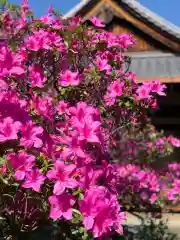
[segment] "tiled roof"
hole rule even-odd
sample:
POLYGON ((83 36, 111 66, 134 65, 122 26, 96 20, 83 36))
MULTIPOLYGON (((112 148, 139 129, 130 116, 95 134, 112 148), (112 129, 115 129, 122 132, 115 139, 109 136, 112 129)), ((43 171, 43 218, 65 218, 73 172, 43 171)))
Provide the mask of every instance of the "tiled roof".
POLYGON ((137 77, 142 78, 152 78, 163 77, 175 77, 180 76, 180 57, 170 53, 152 52, 144 52, 142 53, 136 53, 129 55, 131 56, 131 60, 130 71, 132 71, 136 73, 137 77))
MULTIPOLYGON (((149 22, 156 26, 162 30, 180 39, 180 28, 164 19, 153 12, 139 3, 138 1, 132 0, 116 0, 120 3, 121 2, 126 5, 130 8, 138 15, 145 19, 149 22)), ((75 15, 89 3, 93 0, 82 0, 72 9, 64 16, 66 18, 75 16, 75 15)))

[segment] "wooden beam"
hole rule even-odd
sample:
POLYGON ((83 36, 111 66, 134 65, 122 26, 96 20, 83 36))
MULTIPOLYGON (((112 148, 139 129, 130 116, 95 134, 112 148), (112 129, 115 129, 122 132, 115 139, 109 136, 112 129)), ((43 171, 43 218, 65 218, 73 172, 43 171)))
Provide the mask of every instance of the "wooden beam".
POLYGON ((86 12, 88 13, 84 16, 82 16, 82 20, 85 21, 96 15, 95 13, 96 13, 102 8, 104 4, 106 4, 106 2, 105 0, 103 5, 103 3, 104 2, 100 1, 99 2, 95 7, 90 10, 88 11, 90 12, 86 12))
POLYGON ((177 76, 173 77, 153 77, 149 78, 145 77, 144 78, 140 77, 137 77, 138 82, 140 83, 145 82, 149 82, 153 80, 158 80, 162 83, 180 83, 180 76, 177 76))

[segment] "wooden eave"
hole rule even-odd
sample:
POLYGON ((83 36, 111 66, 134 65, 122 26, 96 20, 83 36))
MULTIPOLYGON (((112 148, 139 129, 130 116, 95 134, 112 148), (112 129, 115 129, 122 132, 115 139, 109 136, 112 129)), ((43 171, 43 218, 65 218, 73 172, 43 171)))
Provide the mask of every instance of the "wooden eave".
POLYGON ((125 2, 128 0, 119 1, 121 0, 94 0, 90 1, 87 0, 87 4, 82 7, 81 9, 77 10, 75 14, 73 15, 80 15, 83 19, 83 21, 85 21, 89 19, 89 18, 93 16, 97 16, 99 12, 103 9, 111 9, 113 15, 130 23, 154 39, 163 45, 167 47, 173 52, 178 53, 180 52, 180 38, 175 36, 178 36, 159 27, 151 22, 147 18, 136 12, 127 4, 125 2))
MULTIPOLYGON (((160 81, 162 83, 168 84, 171 83, 180 83, 180 76, 174 76, 176 77, 171 76, 173 77, 159 77, 157 78, 159 82, 160 81)), ((152 77, 146 78, 148 77, 138 77, 138 81, 139 83, 146 82, 150 82, 152 81, 152 77)))

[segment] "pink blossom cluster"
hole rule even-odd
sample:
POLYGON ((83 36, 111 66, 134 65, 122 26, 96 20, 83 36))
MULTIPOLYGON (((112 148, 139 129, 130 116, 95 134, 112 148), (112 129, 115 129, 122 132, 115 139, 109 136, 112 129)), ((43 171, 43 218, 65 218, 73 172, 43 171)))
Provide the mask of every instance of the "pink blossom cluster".
MULTIPOLYGON (((75 218, 80 219, 78 223, 96 238, 109 234, 113 231, 123 234, 122 225, 127 215, 120 209, 126 196, 137 195, 140 201, 156 204, 160 193, 161 184, 160 177, 150 166, 143 168, 138 164, 128 164, 129 158, 121 154, 116 154, 116 160, 112 156, 112 150, 126 152, 125 145, 129 149, 128 154, 137 158, 137 152, 148 152, 148 158, 155 148, 157 153, 166 152, 167 147, 180 147, 179 140, 171 136, 167 138, 159 136, 152 139, 153 135, 142 133, 143 138, 136 133, 138 127, 141 128, 141 122, 148 123, 148 118, 141 110, 153 107, 156 95, 164 96, 165 85, 155 81, 139 86, 133 73, 125 73, 123 64, 126 59, 123 52, 135 42, 129 34, 117 35, 101 30, 104 25, 97 17, 90 18, 93 26, 83 27, 79 18, 63 19, 50 8, 48 14, 38 19, 29 16, 31 11, 26 0, 22 2, 21 8, 17 10, 17 17, 13 17, 13 10, 9 10, 2 15, 2 26, 10 41, 16 37, 15 48, 5 42, 0 48, 0 147, 4 146, 1 155, 4 160, 4 165, 1 170, 3 176, 12 184, 15 180, 28 195, 39 194, 44 202, 48 205, 50 218, 54 220, 65 220, 72 224, 75 218), (124 137, 122 129, 127 133, 131 124, 131 137, 124 137)), ((179 188, 178 180, 174 179, 172 196, 176 195, 179 188)))
POLYGON ((179 199, 180 195, 180 164, 173 162, 175 163, 170 163, 168 166, 168 170, 169 170, 165 175, 166 186, 167 185, 168 185, 168 189, 167 196, 166 196, 168 200, 174 202, 172 203, 177 204, 179 202, 180 198, 179 199))
POLYGON ((155 204, 158 199, 158 195, 160 194, 160 179, 159 174, 151 169, 144 166, 144 169, 137 166, 138 165, 129 164, 129 165, 122 166, 120 164, 117 168, 117 182, 118 190, 125 193, 123 194, 127 196, 130 195, 130 192, 139 197, 142 202, 148 202, 151 204, 155 204))

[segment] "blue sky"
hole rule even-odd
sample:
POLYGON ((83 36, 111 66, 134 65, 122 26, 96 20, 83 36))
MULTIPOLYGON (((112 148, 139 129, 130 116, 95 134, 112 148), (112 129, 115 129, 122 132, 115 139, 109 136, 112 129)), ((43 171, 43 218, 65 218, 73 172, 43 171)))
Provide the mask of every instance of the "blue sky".
MULTIPOLYGON (((165 18, 169 21, 179 26, 180 26, 180 0, 139 0, 142 4, 155 12, 165 18)), ((51 3, 53 4, 53 8, 62 12, 63 13, 65 13, 79 2, 81 0, 29 0, 31 7, 36 11, 34 12, 38 15, 46 14, 46 10, 50 4, 51 3)), ((11 0, 9 1, 18 4, 22 1, 20 0, 11 0)))

